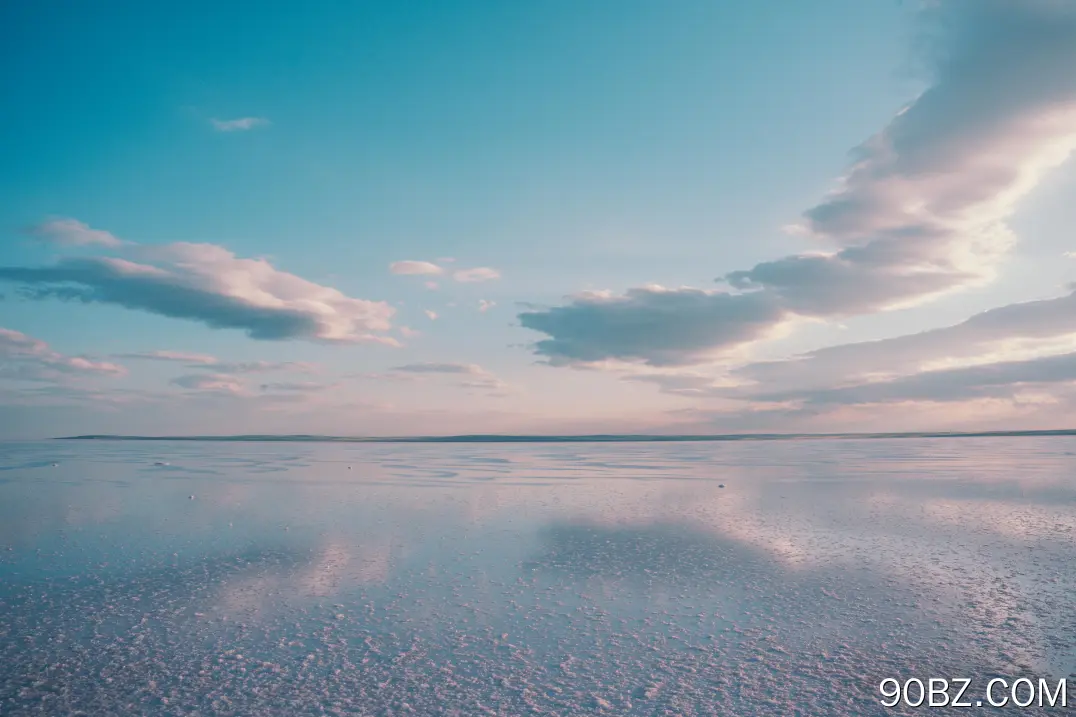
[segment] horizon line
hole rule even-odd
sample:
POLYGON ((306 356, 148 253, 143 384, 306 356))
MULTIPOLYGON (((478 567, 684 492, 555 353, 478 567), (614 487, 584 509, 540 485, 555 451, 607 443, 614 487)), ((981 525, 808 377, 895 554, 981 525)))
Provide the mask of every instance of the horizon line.
POLYGON ((692 434, 578 434, 556 435, 534 434, 471 434, 436 436, 338 436, 311 434, 263 434, 150 436, 98 434, 53 437, 52 440, 174 441, 233 442, 305 442, 376 443, 558 443, 609 442, 716 442, 746 440, 866 439, 933 438, 1014 437, 1057 436, 1076 435, 1076 429, 1040 429, 1033 430, 879 432, 692 434))

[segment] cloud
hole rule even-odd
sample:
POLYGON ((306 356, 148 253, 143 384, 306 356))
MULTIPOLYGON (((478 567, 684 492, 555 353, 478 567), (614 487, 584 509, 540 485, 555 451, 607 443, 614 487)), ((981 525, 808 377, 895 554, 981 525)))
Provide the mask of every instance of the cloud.
POLYGON ((1076 292, 1057 298, 1012 304, 982 312, 958 324, 913 334, 874 341, 839 345, 825 348, 786 360, 750 363, 734 371, 733 376, 742 382, 785 389, 832 385, 835 380, 847 382, 865 381, 873 377, 890 377, 912 373, 949 364, 994 362, 1008 358, 1018 358, 1023 353, 1063 352, 1076 335, 1076 292))
POLYGON ((244 117, 229 120, 211 119, 210 122, 214 129, 220 132, 226 132, 247 131, 259 127, 267 126, 271 123, 268 119, 260 117, 244 117))
POLYGON ((853 165, 834 192, 804 214, 799 230, 824 248, 727 273, 722 279, 739 293, 700 294, 696 289, 665 290, 660 296, 645 289, 631 289, 625 296, 577 299, 564 306, 519 315, 522 325, 550 336, 535 344, 536 352, 562 365, 618 359, 675 365, 710 360, 715 353, 771 335, 764 323, 776 328, 796 317, 837 318, 913 305, 955 290, 990 282, 1016 238, 1005 224, 1019 201, 1034 189, 1046 172, 1064 162, 1076 146, 1076 6, 1054 0, 971 0, 931 3, 925 17, 934 33, 926 45, 933 78, 929 87, 876 135, 856 149, 853 165), (687 315, 655 321, 655 302, 670 306, 682 300, 687 315), (687 338, 681 328, 689 324, 699 338, 687 338))
POLYGON ((658 286, 629 289, 622 297, 596 291, 579 295, 567 306, 525 312, 518 315, 522 326, 548 334, 552 338, 536 342, 534 351, 554 365, 586 364, 609 360, 640 361, 653 366, 670 366, 691 364, 713 355, 715 350, 763 338, 771 333, 786 314, 771 295, 763 292, 741 295, 695 289, 669 289, 658 286))
POLYGON ((206 368, 222 374, 242 374, 284 372, 310 373, 316 371, 316 365, 304 362, 272 362, 259 360, 246 362, 225 362, 221 361, 203 366, 193 365, 189 368, 206 368))
POLYGON ((54 218, 32 227, 27 230, 30 235, 43 242, 66 247, 91 246, 99 246, 113 248, 121 246, 123 242, 107 231, 93 229, 83 222, 68 218, 54 218))
POLYGON ((113 363, 98 361, 82 356, 68 356, 52 350, 47 343, 15 330, 0 328, 0 377, 18 380, 53 382, 62 381, 65 377, 78 376, 103 375, 120 376, 126 374, 126 368, 113 363))
POLYGON ((424 314, 432 321, 437 320, 439 315, 435 311, 426 309, 428 310, 424 310, 424 314))
POLYGON ((116 305, 178 319, 194 320, 212 328, 244 330, 251 338, 263 340, 286 340, 301 339, 326 342, 350 342, 373 341, 396 346, 394 339, 378 334, 389 331, 395 310, 385 302, 350 298, 335 288, 319 285, 273 267, 267 260, 239 258, 219 245, 176 243, 157 246, 134 246, 127 253, 138 261, 117 257, 64 258, 52 265, 40 267, 0 266, 0 280, 24 285, 23 297, 34 299, 55 298, 116 305))
MULTIPOLYGON (((438 264, 425 261, 404 260, 390 263, 390 273, 397 275, 441 275, 446 273, 446 269, 438 264)), ((499 279, 501 275, 497 269, 486 267, 477 267, 473 268, 455 270, 451 275, 455 281, 463 283, 475 283, 499 279)), ((438 288, 437 282, 428 281, 424 283, 427 288, 432 290, 438 288)), ((443 263, 447 263, 454 260, 444 258, 437 260, 443 263)))
POLYGON ((138 360, 145 360, 191 364, 209 365, 218 363, 218 359, 210 355, 203 354, 179 352, 164 350, 157 350, 157 351, 129 353, 116 355, 120 358, 138 360))
POLYGON ((744 431, 757 430, 805 431, 860 430, 906 430, 1011 427, 1014 421, 1033 422, 1044 427, 1066 425, 1068 412, 1076 408, 1076 293, 1054 298, 1014 304, 985 311, 955 325, 883 340, 831 346, 785 360, 753 362, 715 375, 698 370, 647 371, 620 367, 622 380, 652 384, 666 394, 701 400, 692 415, 707 422, 694 430, 744 431))
POLYGON ((1009 361, 951 369, 927 371, 890 380, 827 388, 796 390, 756 394, 753 398, 756 402, 783 402, 796 401, 813 406, 841 404, 848 405, 920 401, 937 402, 954 402, 988 398, 1016 398, 1021 391, 1076 382, 1076 352, 1018 361, 1009 361))
POLYGON ((388 375, 400 377, 411 376, 419 377, 428 376, 450 376, 463 377, 455 385, 461 388, 500 392, 509 387, 506 383, 482 367, 476 364, 449 362, 425 362, 398 366, 389 370, 388 375))
POLYGON ((271 362, 262 360, 243 362, 227 362, 210 355, 204 354, 160 350, 156 351, 120 354, 116 357, 127 359, 182 363, 188 368, 211 370, 218 373, 239 374, 277 372, 296 372, 307 373, 315 371, 317 367, 313 364, 302 362, 271 362))
POLYGON ((397 275, 439 275, 445 272, 443 268, 431 262, 408 260, 394 262, 390 264, 390 273, 397 275))
POLYGON ((705 397, 717 395, 717 390, 728 385, 720 382, 713 376, 698 373, 654 372, 656 373, 630 374, 622 376, 622 380, 652 384, 658 386, 662 393, 690 397, 705 397))
POLYGON ((233 375, 216 373, 198 374, 185 375, 174 378, 170 381, 171 384, 182 388, 200 392, 217 393, 232 395, 241 395, 245 393, 245 384, 233 375))
POLYGON ((265 383, 260 385, 261 391, 305 392, 315 392, 324 390, 331 387, 327 385, 308 381, 306 382, 285 382, 265 383))
POLYGON ((479 311, 483 313, 492 308, 496 306, 496 302, 482 299, 478 303, 478 307, 479 311))
POLYGON ((421 332, 411 328, 407 326, 400 326, 399 329, 401 335, 408 338, 416 337, 421 335, 421 332))
POLYGON ((477 267, 475 268, 459 270, 454 272, 452 276, 457 282, 466 283, 475 283, 499 279, 501 275, 498 269, 487 267, 477 267))
POLYGON ((406 373, 437 374, 452 374, 481 375, 485 373, 481 367, 474 364, 454 363, 450 362, 444 363, 421 363, 409 364, 395 367, 390 371, 406 373))

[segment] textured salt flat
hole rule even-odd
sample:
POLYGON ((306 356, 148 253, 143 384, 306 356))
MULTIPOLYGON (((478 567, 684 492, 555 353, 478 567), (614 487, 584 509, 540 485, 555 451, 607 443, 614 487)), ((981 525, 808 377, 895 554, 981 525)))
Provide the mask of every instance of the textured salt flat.
MULTIPOLYGON (((0 714, 171 715, 582 715, 874 715, 902 713, 879 705, 876 686, 883 677, 1069 676, 1076 667, 1076 437, 815 441, 708 444, 379 445, 57 442, 0 445, 0 714)), ((1006 714, 1006 710, 969 708, 960 714, 1006 714)))

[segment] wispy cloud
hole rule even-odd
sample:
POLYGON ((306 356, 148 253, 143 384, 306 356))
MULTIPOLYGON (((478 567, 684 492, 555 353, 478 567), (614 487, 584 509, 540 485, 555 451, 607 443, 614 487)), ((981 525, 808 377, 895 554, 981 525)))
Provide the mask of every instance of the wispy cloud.
POLYGON ((452 275, 457 282, 466 283, 475 283, 489 281, 498 279, 502 276, 499 270, 489 267, 474 267, 476 268, 464 269, 455 271, 452 275))
POLYGON ((126 368, 113 363, 94 360, 83 356, 68 356, 52 350, 47 343, 15 330, 0 328, 0 378, 34 381, 55 382, 71 376, 106 375, 120 376, 126 373, 126 368))
POLYGON ((563 306, 520 314, 521 324, 550 337, 535 344, 535 352, 558 364, 619 360, 671 365, 709 361, 727 349, 772 336, 772 330, 802 317, 831 318, 871 313, 926 301, 945 293, 990 281, 1016 238, 1004 222, 1047 171, 1063 163, 1076 147, 1076 16, 1073 5, 1050 0, 931 3, 926 14, 936 32, 930 50, 933 84, 857 150, 854 163, 831 196, 805 213, 799 229, 827 249, 759 264, 752 269, 727 273, 721 280, 740 293, 636 288, 621 296, 586 294, 563 306))
POLYGON ((439 316, 437 312, 428 309, 424 310, 424 314, 432 321, 437 320, 439 316))
MULTIPOLYGON (((392 262, 389 267, 391 273, 397 275, 420 275, 430 276, 446 274, 448 270, 444 267, 436 263, 425 261, 407 260, 392 262)), ((474 267, 466 269, 459 269, 452 272, 451 277, 456 281, 462 283, 475 283, 499 279, 501 275, 499 270, 489 267, 474 267)), ((436 282, 429 281, 425 284, 428 289, 438 289, 436 282)), ((441 258, 439 261, 444 262, 449 261, 441 258)))
POLYGON ((509 386, 492 373, 477 364, 450 362, 424 362, 398 366, 389 370, 387 376, 394 376, 404 378, 411 376, 419 378, 433 376, 444 376, 460 378, 455 385, 462 388, 485 391, 492 391, 501 392, 509 386))
POLYGON ((253 339, 270 340, 300 339, 329 342, 377 342, 396 346, 396 340, 387 336, 395 310, 385 302, 352 298, 331 287, 320 285, 273 267, 267 260, 240 258, 221 246, 210 244, 175 243, 164 245, 133 245, 126 250, 126 257, 66 257, 49 266, 35 267, 0 266, 0 280, 24 285, 23 297, 34 299, 55 298, 117 305, 173 318, 194 320, 213 328, 244 330, 253 339))
MULTIPOLYGON (((282 372, 311 373, 317 370, 316 365, 305 362, 276 362, 260 361, 236 362, 230 362, 220 361, 203 367, 224 374, 248 374, 282 372)), ((204 368, 201 366, 191 366, 191 368, 204 368)))
POLYGON ((1050 410, 1055 422, 1067 420, 1066 411, 1076 410, 1076 297, 1076 293, 1055 298, 1014 304, 982 312, 959 324, 889 339, 832 346, 784 360, 752 362, 726 373, 677 370, 628 373, 622 379, 655 384, 663 393, 705 400, 702 405, 720 407, 699 412, 713 419, 712 428, 762 428, 832 430, 842 421, 844 430, 874 430, 855 422, 867 420, 891 428, 902 418, 891 411, 902 410, 920 422, 905 428, 978 426, 991 417, 1000 421, 1021 417, 1029 419, 1050 410))
POLYGON ((394 262, 390 264, 390 273, 397 275, 439 275, 444 273, 444 268, 430 262, 409 260, 403 260, 394 262))
POLYGON ((264 383, 260 385, 260 390, 265 391, 302 392, 304 393, 322 391, 331 387, 330 385, 308 381, 302 382, 282 382, 264 383))
POLYGON ((397 372, 408 373, 431 374, 453 374, 480 375, 484 374, 484 370, 479 366, 475 364, 470 364, 447 362, 438 363, 434 362, 423 362, 398 366, 390 370, 397 372))
POLYGON ((483 299, 478 301, 478 310, 483 313, 496 306, 496 302, 483 299))
POLYGON ((759 393, 752 398, 756 402, 773 402, 786 403, 792 401, 814 406, 841 404, 849 405, 864 404, 901 403, 917 401, 940 402, 952 402, 986 398, 1015 398, 1020 392, 1076 382, 1076 353, 1016 361, 1003 361, 990 364, 921 372, 888 380, 821 388, 759 393))
POLYGON ((184 364, 187 368, 211 370, 218 373, 239 374, 279 372, 291 372, 310 373, 317 369, 316 365, 304 362, 274 362, 261 360, 241 362, 227 362, 211 355, 163 350, 154 351, 118 354, 117 358, 179 363, 184 364))
POLYGON ((733 376, 749 386, 764 386, 773 389, 789 390, 831 386, 837 381, 854 383, 912 374, 947 364, 977 364, 1023 358, 1020 354, 1029 351, 1063 353, 1068 342, 1076 338, 1076 293, 1055 298, 1014 304, 985 311, 955 325, 881 340, 831 346, 785 360, 749 363, 733 372, 733 376))
POLYGON ((260 117, 243 117, 239 118, 225 120, 214 118, 210 120, 211 125, 216 131, 223 132, 236 132, 247 131, 259 127, 269 126, 270 122, 268 119, 260 117))
POLYGON ((216 373, 208 374, 193 374, 180 376, 172 379, 170 383, 181 388, 199 392, 220 393, 231 395, 243 395, 246 390, 245 384, 233 375, 216 373))
POLYGON ((87 224, 71 218, 53 218, 27 229, 27 233, 40 241, 60 246, 70 247, 87 246, 98 246, 112 248, 120 247, 124 243, 109 232, 91 228, 87 224))
POLYGON ((155 351, 118 354, 117 358, 137 360, 145 360, 188 364, 209 365, 218 363, 218 359, 212 355, 162 350, 155 351))

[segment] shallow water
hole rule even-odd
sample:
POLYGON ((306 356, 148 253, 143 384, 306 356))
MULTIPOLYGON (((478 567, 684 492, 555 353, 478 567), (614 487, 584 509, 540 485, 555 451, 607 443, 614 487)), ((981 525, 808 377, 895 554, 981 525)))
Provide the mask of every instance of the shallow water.
MULTIPOLYGON (((881 706, 878 685, 883 678, 973 678, 966 699, 980 699, 990 677, 1068 677, 1076 666, 1076 437, 648 444, 391 444, 92 442, 0 443, 0 714, 457 715, 822 715, 915 713, 881 706)), ((957 710, 963 714, 1004 714, 985 707, 957 710)), ((1071 677, 1068 702, 1076 706, 1076 677, 1071 677)))

